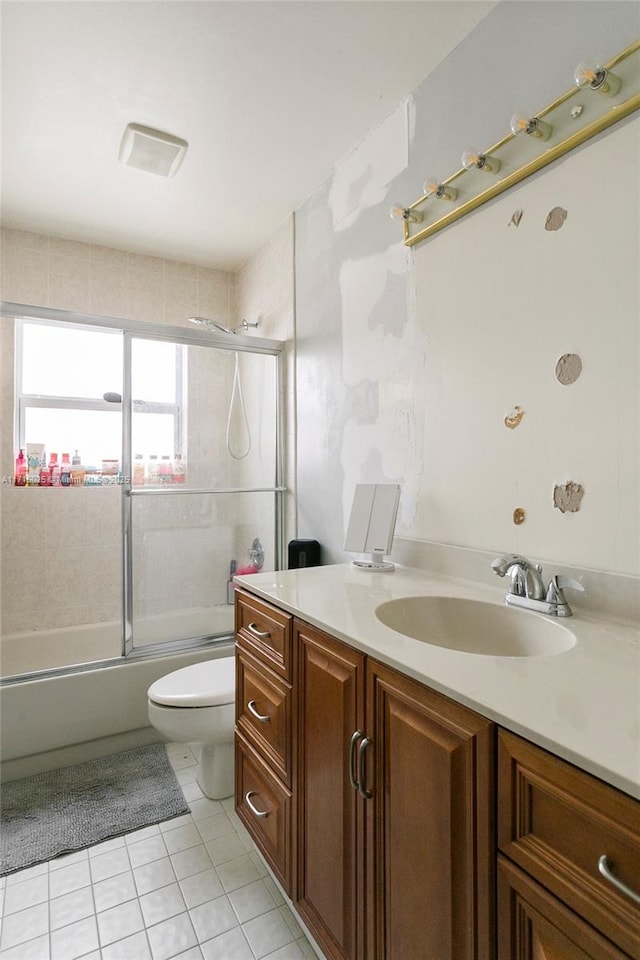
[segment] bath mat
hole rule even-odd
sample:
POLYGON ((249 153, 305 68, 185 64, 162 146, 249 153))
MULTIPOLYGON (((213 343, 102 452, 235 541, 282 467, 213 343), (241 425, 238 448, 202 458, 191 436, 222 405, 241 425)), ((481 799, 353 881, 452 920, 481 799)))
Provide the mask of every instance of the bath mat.
POLYGON ((0 876, 100 842, 190 812, 168 759, 164 743, 157 743, 132 749, 84 763, 3 784, 0 799, 0 876))

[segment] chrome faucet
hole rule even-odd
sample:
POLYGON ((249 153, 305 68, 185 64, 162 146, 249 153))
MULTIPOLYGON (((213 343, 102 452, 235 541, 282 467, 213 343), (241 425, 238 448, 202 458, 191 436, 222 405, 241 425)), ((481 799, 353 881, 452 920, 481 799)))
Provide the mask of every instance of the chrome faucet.
POLYGON ((563 590, 568 587, 584 593, 584 586, 577 581, 560 575, 551 578, 546 590, 542 576, 542 568, 540 564, 533 565, 524 557, 512 554, 498 556, 491 564, 493 570, 500 578, 510 574, 510 586, 504 601, 509 605, 518 606, 559 617, 567 617, 572 615, 572 611, 566 600, 563 590))

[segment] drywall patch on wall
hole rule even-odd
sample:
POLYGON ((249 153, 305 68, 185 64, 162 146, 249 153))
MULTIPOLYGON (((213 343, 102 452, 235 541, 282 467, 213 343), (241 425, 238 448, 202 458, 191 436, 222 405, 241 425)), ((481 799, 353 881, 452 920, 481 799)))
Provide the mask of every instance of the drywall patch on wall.
POLYGON ((343 509, 347 515, 355 484, 361 482, 399 482, 403 488, 398 526, 413 524, 422 467, 421 447, 418 442, 424 427, 416 427, 421 415, 415 406, 416 384, 423 374, 426 343, 424 336, 416 327, 408 301, 409 293, 408 276, 409 252, 398 242, 385 250, 342 263, 339 276, 341 299, 343 384, 345 388, 345 399, 340 458, 344 476, 343 509))
POLYGON ((524 416, 524 411, 517 405, 515 405, 507 416, 505 416, 504 421, 506 427, 513 430, 519 426, 524 416))
POLYGON ((385 200, 388 184, 406 168, 408 161, 407 129, 408 125, 408 104, 406 100, 381 124, 372 130, 365 140, 337 166, 330 187, 328 199, 332 214, 334 230, 341 231, 349 229, 365 210, 385 200))
POLYGON ((556 377, 561 384, 566 385, 573 384, 579 377, 582 371, 582 365, 581 358, 576 354, 565 354, 557 361, 555 369, 556 377))
POLYGON ((553 499, 554 507, 558 509, 563 513, 568 512, 577 512, 581 509, 581 504, 584 494, 584 489, 581 484, 569 481, 565 483, 554 487, 553 499))
POLYGON ((568 213, 564 208, 557 206, 552 209, 548 214, 545 223, 545 231, 559 231, 567 219, 568 213))

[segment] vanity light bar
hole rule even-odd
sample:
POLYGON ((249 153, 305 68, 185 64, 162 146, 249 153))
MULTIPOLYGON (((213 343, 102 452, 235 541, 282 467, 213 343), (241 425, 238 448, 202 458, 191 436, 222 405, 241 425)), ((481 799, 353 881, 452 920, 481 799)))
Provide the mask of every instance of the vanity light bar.
MULTIPOLYGON (((499 172, 504 165, 495 155, 524 130, 536 142, 546 140, 552 135, 554 125, 542 120, 584 89, 595 91, 606 97, 612 97, 624 86, 621 78, 610 70, 640 50, 640 39, 601 66, 593 67, 590 72, 581 63, 576 69, 573 86, 533 116, 513 115, 511 132, 484 151, 467 150, 463 155, 463 166, 443 181, 427 181, 432 189, 422 195, 410 205, 394 207, 391 216, 402 221, 404 245, 413 246, 469 213, 627 116, 640 109, 640 92, 635 92, 626 101, 612 104, 603 114, 551 147, 544 148, 542 153, 501 178, 499 172), (443 206, 434 207, 433 200, 465 198, 464 185, 449 186, 456 180, 477 170, 496 175, 496 181, 413 234, 409 225, 422 222, 425 214, 419 209, 424 203, 440 213, 443 206)), ((576 119, 583 110, 570 115, 576 119)))

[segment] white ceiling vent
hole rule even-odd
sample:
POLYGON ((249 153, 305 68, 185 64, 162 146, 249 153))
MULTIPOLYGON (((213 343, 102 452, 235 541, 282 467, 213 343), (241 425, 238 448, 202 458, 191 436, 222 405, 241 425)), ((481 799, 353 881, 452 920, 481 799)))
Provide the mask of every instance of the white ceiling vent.
POLYGON ((188 148, 188 143, 184 140, 167 133, 135 123, 129 123, 125 129, 118 153, 118 160, 122 163, 160 176, 169 177, 174 176, 180 166, 188 148))

